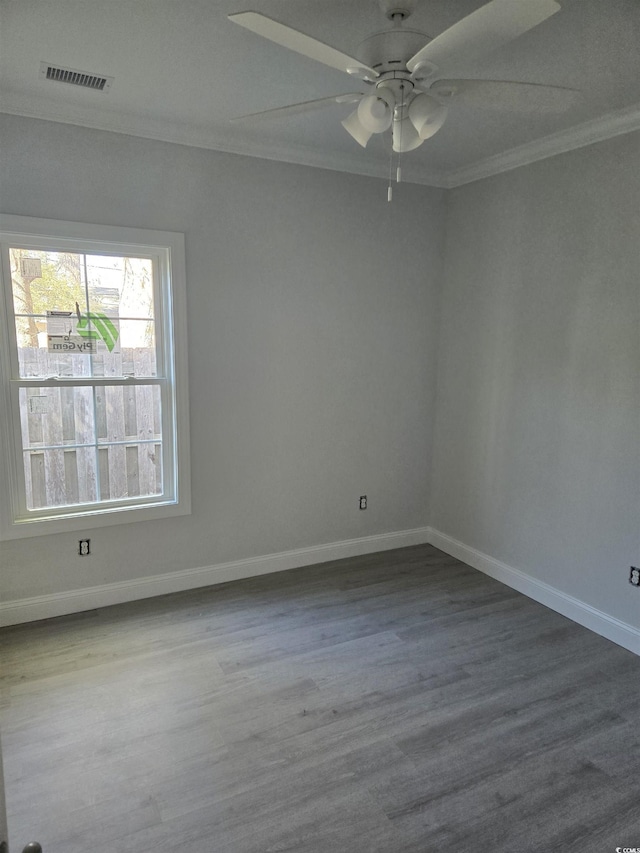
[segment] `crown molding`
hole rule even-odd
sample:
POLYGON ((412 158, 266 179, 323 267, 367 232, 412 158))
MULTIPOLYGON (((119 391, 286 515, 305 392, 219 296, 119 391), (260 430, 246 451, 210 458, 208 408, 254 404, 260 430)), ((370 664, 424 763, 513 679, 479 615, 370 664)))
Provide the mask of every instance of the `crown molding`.
POLYGON ((640 105, 634 105, 581 124, 517 147, 474 164, 449 172, 446 177, 446 188, 451 189, 485 178, 500 174, 542 160, 640 129, 640 105))
MULTIPOLYGON (((141 116, 113 114, 68 104, 54 106, 45 99, 20 97, 5 93, 0 104, 0 113, 78 126, 109 132, 251 157, 378 178, 384 181, 388 180, 388 159, 384 157, 331 151, 322 151, 299 145, 285 146, 281 142, 265 141, 249 141, 219 128, 190 125, 141 116)), ((447 179, 445 175, 412 164, 405 171, 405 182, 440 188, 446 188, 447 179)))
MULTIPOLYGON (((279 142, 246 140, 235 134, 220 128, 190 125, 143 116, 108 113, 92 108, 67 104, 54 106, 46 99, 32 96, 27 98, 17 93, 5 93, 0 104, 0 112, 25 117, 72 125, 227 153, 371 177, 386 181, 388 177, 388 160, 372 152, 365 157, 361 154, 319 150, 297 145, 286 146, 279 142)), ((471 165, 445 172, 430 170, 414 162, 405 161, 403 182, 438 188, 451 189, 640 129, 640 104, 636 104, 492 156, 471 165)))

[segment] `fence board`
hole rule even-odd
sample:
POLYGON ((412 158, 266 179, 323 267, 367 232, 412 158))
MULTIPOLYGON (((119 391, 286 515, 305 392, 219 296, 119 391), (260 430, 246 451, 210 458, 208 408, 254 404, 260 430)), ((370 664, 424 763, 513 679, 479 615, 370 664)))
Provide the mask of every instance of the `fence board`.
POLYGON ((31 489, 31 495, 27 497, 27 507, 35 509, 46 505, 44 458, 44 452, 31 453, 27 452, 25 455, 25 466, 28 470, 31 489))
POLYGON ((76 414, 75 410, 76 406, 75 392, 75 388, 62 388, 60 393, 62 428, 62 439, 64 443, 76 443, 76 414))
POLYGON ((163 489, 162 445, 160 444, 155 444, 154 447, 156 476, 155 494, 161 494, 163 489))
POLYGON ((96 475, 96 465, 94 444, 95 440, 95 431, 93 392, 89 389, 75 388, 73 398, 73 412, 76 443, 87 446, 76 449, 75 454, 79 501, 84 502, 95 501, 97 488, 96 475))
MULTIPOLYGON (((137 415, 138 437, 142 439, 153 439, 153 388, 149 386, 137 386, 136 391, 136 409, 137 415)), ((138 447, 138 472, 140 493, 146 495, 154 493, 156 476, 153 457, 153 445, 141 443, 138 447)))
POLYGON ((123 390, 124 393, 123 398, 124 418, 125 420, 124 433, 126 437, 133 438, 137 436, 137 405, 136 390, 134 386, 125 386, 123 390))
POLYGON ((109 499, 110 495, 109 467, 108 458, 108 450, 105 448, 98 448, 98 460, 100 476, 100 499, 105 500, 109 499))
POLYGON ((127 483, 129 494, 139 494, 138 461, 138 447, 134 445, 126 447, 126 463, 127 483))
POLYGON ((95 418, 96 424, 96 434, 98 442, 103 443, 108 437, 106 411, 106 389, 100 387, 95 390, 96 408, 95 418))
POLYGON ((79 495, 78 472, 77 455, 74 449, 63 452, 64 456, 65 478, 65 503, 75 504, 80 501, 79 495))
POLYGON ((112 499, 117 499, 129 497, 132 493, 128 491, 126 449, 125 445, 114 445, 106 448, 110 487, 109 496, 112 499))
MULTIPOLYGON (((65 485, 65 475, 64 456, 61 450, 44 450, 46 505, 53 506, 62 504, 66 502, 65 485)), ((52 445, 61 445, 63 440, 61 388, 52 388, 47 390, 50 401, 47 413, 42 416, 43 428, 43 439, 45 444, 52 445)))
MULTIPOLYGON (((105 404, 108 441, 125 441, 125 422, 124 399, 125 388, 121 386, 105 388, 105 404)), ((125 498, 129 495, 127 488, 126 463, 124 447, 120 445, 109 447, 107 455, 110 488, 109 497, 113 499, 125 498)))

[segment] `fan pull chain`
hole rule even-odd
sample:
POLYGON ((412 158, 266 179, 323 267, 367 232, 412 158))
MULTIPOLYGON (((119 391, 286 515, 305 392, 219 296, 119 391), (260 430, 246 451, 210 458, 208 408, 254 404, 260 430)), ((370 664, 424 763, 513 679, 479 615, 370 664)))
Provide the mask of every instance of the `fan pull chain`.
POLYGON ((402 145, 402 132, 403 126, 402 121, 404 116, 402 110, 404 107, 404 84, 401 84, 400 88, 402 95, 402 100, 400 116, 399 127, 398 156, 398 160, 396 172, 396 183, 401 183, 401 167, 402 145))
POLYGON ((393 161, 393 141, 390 149, 389 168, 389 176, 387 197, 387 201, 391 203, 393 194, 392 187, 392 183, 393 161))
POLYGON ((402 99, 399 106, 395 105, 392 126, 392 142, 390 154, 389 169, 389 178, 387 198, 389 203, 392 199, 392 192, 393 156, 394 150, 393 143, 394 123, 397 123, 398 137, 398 156, 396 170, 396 183, 400 183, 402 179, 402 174, 401 161, 402 155, 403 109, 405 106, 404 91, 405 87, 403 82, 400 87, 402 95, 402 99))

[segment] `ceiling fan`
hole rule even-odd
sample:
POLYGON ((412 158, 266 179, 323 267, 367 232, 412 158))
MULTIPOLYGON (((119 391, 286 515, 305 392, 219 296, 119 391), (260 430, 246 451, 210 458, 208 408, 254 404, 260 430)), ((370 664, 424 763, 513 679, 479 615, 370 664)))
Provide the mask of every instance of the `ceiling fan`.
POLYGON ((400 153, 415 149, 442 128, 451 104, 482 106, 513 111, 562 111, 571 105, 576 94, 575 89, 524 82, 450 78, 442 76, 459 61, 481 57, 507 44, 537 26, 560 10, 560 4, 554 0, 491 0, 432 40, 427 34, 406 28, 404 24, 414 10, 418 0, 379 0, 380 7, 392 24, 390 28, 367 37, 358 47, 354 58, 318 40, 255 11, 249 11, 228 15, 231 21, 273 42, 360 80, 369 90, 322 98, 242 116, 238 120, 285 117, 339 103, 356 103, 357 107, 342 123, 346 130, 364 148, 372 135, 382 133, 391 128, 393 151, 400 153))

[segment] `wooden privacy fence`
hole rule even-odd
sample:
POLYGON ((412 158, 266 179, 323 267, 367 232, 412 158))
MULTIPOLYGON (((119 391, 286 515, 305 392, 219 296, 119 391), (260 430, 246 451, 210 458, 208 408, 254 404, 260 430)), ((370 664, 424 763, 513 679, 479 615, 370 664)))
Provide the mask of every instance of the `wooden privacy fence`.
MULTIPOLYGON (((135 378, 125 385, 74 386, 22 388, 20 405, 27 507, 34 508, 154 495, 162 492, 162 450, 160 389, 158 385, 135 384, 135 378)), ((91 365, 89 356, 49 353, 45 348, 19 348, 20 376, 45 378, 55 376, 81 378, 89 375, 91 365)), ((117 354, 104 353, 93 357, 93 376, 121 378, 125 375, 150 377, 155 373, 154 350, 147 348, 128 348, 117 354)))

